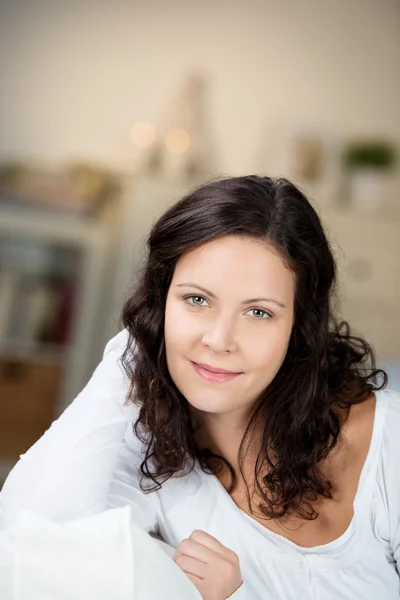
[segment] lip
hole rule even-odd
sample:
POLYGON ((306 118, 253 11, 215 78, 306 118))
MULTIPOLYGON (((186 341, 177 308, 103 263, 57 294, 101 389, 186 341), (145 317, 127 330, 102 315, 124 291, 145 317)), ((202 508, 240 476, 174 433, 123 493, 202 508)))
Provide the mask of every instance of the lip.
POLYGON ((213 367, 201 363, 197 363, 190 361, 193 367, 198 374, 204 379, 211 381, 220 382, 220 383, 224 382, 229 381, 237 377, 242 373, 238 372, 231 372, 224 369, 217 369, 213 367))

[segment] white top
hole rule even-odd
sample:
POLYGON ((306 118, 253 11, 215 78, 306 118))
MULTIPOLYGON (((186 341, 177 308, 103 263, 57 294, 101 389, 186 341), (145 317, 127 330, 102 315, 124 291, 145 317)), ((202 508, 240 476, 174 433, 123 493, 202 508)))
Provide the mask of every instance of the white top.
POLYGON ((312 548, 303 548, 266 529, 238 508, 215 476, 204 474, 199 467, 185 478, 172 478, 157 492, 145 495, 139 488, 138 471, 142 458, 140 441, 134 436, 130 424, 136 420, 137 406, 123 406, 129 384, 119 361, 127 341, 127 332, 123 331, 107 344, 103 360, 82 392, 36 444, 23 456, 9 476, 0 495, 0 528, 7 529, 15 523, 21 509, 27 509, 60 523, 80 517, 87 517, 106 508, 130 505, 136 523, 148 531, 159 531, 167 543, 175 547, 196 528, 206 531, 239 555, 244 584, 234 596, 238 600, 299 600, 303 599, 348 600, 400 599, 399 567, 400 563, 400 394, 387 390, 376 392, 377 402, 371 445, 362 473, 354 504, 354 516, 347 531, 334 542, 312 548))

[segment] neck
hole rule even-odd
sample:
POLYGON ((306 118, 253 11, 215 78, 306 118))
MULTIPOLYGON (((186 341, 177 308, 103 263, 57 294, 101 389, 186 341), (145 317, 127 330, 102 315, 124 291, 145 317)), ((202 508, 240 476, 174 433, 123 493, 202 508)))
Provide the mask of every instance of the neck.
POLYGON ((238 464, 238 453, 246 428, 248 422, 248 418, 244 418, 243 414, 240 415, 232 413, 223 415, 201 412, 194 409, 193 413, 195 428, 196 444, 201 449, 208 448, 212 452, 222 457, 230 463, 236 471, 238 464))

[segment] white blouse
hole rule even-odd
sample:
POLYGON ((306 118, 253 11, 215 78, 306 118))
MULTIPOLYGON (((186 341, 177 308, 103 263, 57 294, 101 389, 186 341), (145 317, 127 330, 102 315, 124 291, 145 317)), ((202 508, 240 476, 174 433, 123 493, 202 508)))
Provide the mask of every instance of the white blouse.
POLYGON ((168 544, 175 547, 195 529, 205 530, 239 555, 244 585, 231 597, 237 600, 374 600, 378 598, 392 600, 400 598, 400 394, 386 389, 376 393, 377 401, 372 438, 368 455, 363 468, 354 504, 354 516, 346 532, 333 542, 313 548, 304 548, 265 528, 237 507, 216 477, 203 473, 199 467, 185 477, 175 477, 166 482, 159 491, 146 494, 140 489, 138 473, 143 457, 141 443, 134 435, 131 425, 136 419, 137 407, 124 404, 129 383, 120 363, 120 358, 127 342, 127 331, 122 331, 107 344, 103 359, 85 388, 38 442, 22 457, 10 474, 0 494, 0 530, 7 530, 15 525, 21 512, 27 509, 60 524, 82 517, 89 517, 106 509, 129 506, 135 523, 149 532, 159 533, 168 544))

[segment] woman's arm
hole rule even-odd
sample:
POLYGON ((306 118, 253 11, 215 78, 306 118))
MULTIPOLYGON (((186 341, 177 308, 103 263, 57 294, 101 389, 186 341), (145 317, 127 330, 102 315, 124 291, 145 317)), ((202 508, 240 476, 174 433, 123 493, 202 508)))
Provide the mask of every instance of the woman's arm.
MULTIPOLYGON (((136 419, 137 408, 133 405, 124 406, 129 382, 119 362, 127 342, 127 331, 122 331, 107 344, 103 358, 87 385, 60 417, 38 441, 21 458, 8 477, 0 494, 0 530, 13 526, 21 509, 29 509, 37 514, 60 523, 91 515, 105 509, 107 505, 107 496, 118 453, 128 428, 136 419)), ((149 527, 155 526, 156 517, 149 503, 146 514, 146 521, 149 527)), ((134 504, 134 499, 129 498, 126 503, 134 504)))
POLYGON ((160 523, 163 519, 159 496, 157 492, 144 493, 140 486, 141 475, 140 470, 140 465, 145 457, 142 454, 142 445, 134 433, 132 427, 129 427, 126 432, 125 438, 119 450, 109 487, 107 499, 107 508, 119 508, 128 505, 131 507, 133 520, 143 529, 148 532, 159 533, 156 523, 160 523))

